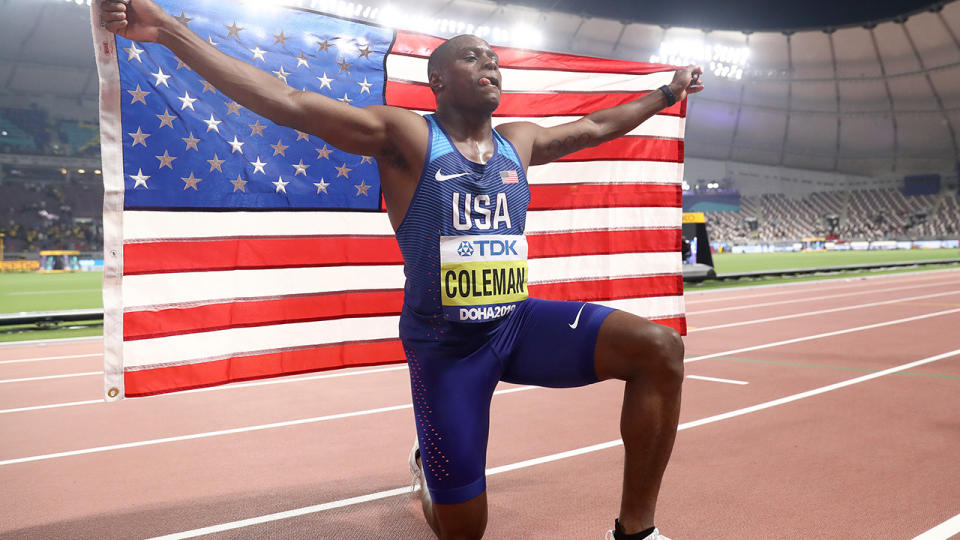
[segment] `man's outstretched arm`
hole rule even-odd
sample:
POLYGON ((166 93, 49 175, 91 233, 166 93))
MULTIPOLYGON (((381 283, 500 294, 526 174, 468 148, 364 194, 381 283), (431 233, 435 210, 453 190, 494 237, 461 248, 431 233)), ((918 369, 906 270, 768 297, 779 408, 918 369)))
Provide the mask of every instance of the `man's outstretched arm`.
MULTIPOLYGON (((523 152, 523 146, 530 149, 528 166, 548 163, 574 152, 621 137, 666 107, 668 103, 666 93, 657 90, 631 102, 614 107, 593 112, 573 122, 546 128, 524 121, 501 126, 497 129, 510 139, 523 152)), ((702 91, 704 86, 700 83, 701 67, 691 65, 676 72, 669 86, 677 101, 682 101, 687 95, 702 91)))
POLYGON ((220 52, 161 9, 150 0, 104 0, 101 4, 101 18, 106 29, 134 41, 159 43, 165 46, 216 88, 246 108, 279 124, 313 134, 341 149, 356 154, 380 156, 388 140, 392 117, 412 114, 407 111, 381 106, 357 108, 319 94, 296 90, 279 79, 253 66, 220 52))

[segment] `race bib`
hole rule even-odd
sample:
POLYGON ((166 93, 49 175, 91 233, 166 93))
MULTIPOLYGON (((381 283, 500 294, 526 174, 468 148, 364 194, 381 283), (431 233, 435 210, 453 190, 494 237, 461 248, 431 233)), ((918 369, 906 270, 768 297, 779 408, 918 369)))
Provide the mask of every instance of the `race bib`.
POLYGON ((527 298, 527 243, 524 235, 472 235, 464 236, 441 237, 440 246, 441 262, 440 283, 443 314, 447 320, 462 322, 485 322, 505 316, 515 309, 517 303, 527 298))

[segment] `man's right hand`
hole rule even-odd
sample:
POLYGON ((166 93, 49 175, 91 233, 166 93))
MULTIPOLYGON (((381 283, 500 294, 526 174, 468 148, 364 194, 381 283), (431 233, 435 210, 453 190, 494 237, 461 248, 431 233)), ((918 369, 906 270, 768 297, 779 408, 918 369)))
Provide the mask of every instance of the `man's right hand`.
POLYGON ((109 31, 131 40, 139 42, 156 42, 160 40, 160 28, 172 20, 162 9, 150 0, 102 0, 100 8, 100 17, 102 25, 109 31))

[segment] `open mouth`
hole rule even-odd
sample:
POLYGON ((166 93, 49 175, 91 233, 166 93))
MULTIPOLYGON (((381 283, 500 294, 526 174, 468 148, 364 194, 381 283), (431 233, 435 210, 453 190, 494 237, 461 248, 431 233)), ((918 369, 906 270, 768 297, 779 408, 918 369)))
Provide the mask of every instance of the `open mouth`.
POLYGON ((500 88, 499 84, 500 84, 499 80, 495 77, 481 77, 478 81, 479 86, 491 86, 495 87, 499 89, 500 88))

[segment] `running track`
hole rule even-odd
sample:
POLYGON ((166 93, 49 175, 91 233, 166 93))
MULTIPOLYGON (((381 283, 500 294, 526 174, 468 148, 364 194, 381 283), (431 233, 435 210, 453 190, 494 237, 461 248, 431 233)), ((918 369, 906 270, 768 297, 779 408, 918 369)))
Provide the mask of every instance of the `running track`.
MULTIPOLYGON (((657 523, 673 539, 903 538, 944 539, 960 532, 960 271, 950 270, 688 294, 689 332, 680 434, 662 488, 657 523)), ((107 404, 101 402, 101 340, 0 345, 0 538, 144 538, 182 533, 231 538, 431 538, 414 498, 402 489, 410 483, 405 461, 414 432, 406 367, 369 368, 285 378, 107 404)), ((488 457, 490 516, 487 538, 600 539, 618 510, 622 456, 617 425, 623 383, 612 381, 580 389, 551 390, 503 385, 494 399, 488 457)))

